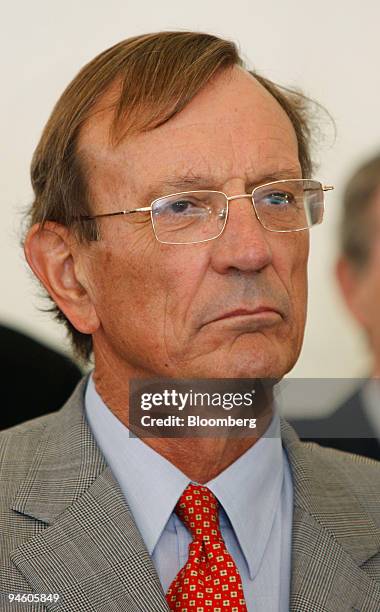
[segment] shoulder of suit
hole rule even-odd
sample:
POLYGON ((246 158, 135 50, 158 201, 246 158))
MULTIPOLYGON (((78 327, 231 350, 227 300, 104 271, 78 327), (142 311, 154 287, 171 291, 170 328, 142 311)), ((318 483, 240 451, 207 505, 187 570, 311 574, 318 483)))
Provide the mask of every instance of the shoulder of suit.
POLYGON ((369 458, 326 447, 321 446, 313 442, 302 442, 297 438, 293 438, 286 448, 292 473, 295 499, 295 505, 299 505, 305 508, 320 520, 325 520, 328 515, 330 519, 334 515, 345 517, 350 521, 353 515, 358 516, 361 512, 365 516, 370 517, 373 524, 380 530, 380 462, 369 458))
POLYGON ((43 431, 48 424, 57 416, 57 412, 54 412, 35 418, 28 420, 4 430, 0 431, 0 445, 8 439, 32 435, 35 436, 38 431, 43 431))
POLYGON ((51 429, 58 419, 60 419, 59 423, 64 426, 68 423, 73 415, 73 408, 77 406, 83 407, 83 394, 87 381, 87 377, 82 377, 72 394, 65 404, 58 410, 24 422, 7 429, 0 431, 0 470, 2 460, 8 451, 12 453, 12 449, 15 445, 20 444, 20 451, 29 451, 31 446, 37 446, 46 428, 51 429))
POLYGON ((380 497, 380 461, 367 457, 350 453, 332 448, 321 446, 314 442, 301 442, 302 446, 310 451, 312 463, 315 472, 317 472, 319 480, 325 478, 330 480, 332 474, 353 491, 357 490, 362 492, 366 487, 370 490, 375 490, 380 497))
POLYGON ((28 470, 31 462, 40 443, 46 428, 53 420, 57 418, 57 413, 52 413, 25 422, 0 432, 0 482, 4 473, 9 479, 9 473, 14 465, 14 475, 19 475, 22 479, 22 472, 28 470))
POLYGON ((308 448, 314 455, 328 464, 333 464, 337 466, 348 467, 352 466, 353 469, 363 470, 370 469, 368 470, 379 469, 379 477, 380 475, 380 462, 375 459, 364 456, 351 453, 337 449, 323 446, 315 442, 306 442, 300 441, 303 447, 308 448))

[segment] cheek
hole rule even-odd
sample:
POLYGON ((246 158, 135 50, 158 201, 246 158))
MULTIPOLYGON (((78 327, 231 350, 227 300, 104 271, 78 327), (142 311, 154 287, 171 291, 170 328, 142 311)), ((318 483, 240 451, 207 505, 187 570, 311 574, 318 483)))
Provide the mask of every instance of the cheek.
POLYGON ((120 323, 126 320, 128 325, 132 319, 134 328, 139 326, 145 329, 150 324, 151 333, 167 334, 168 328, 182 325, 200 286, 208 265, 209 257, 206 249, 195 249, 189 245, 164 245, 157 242, 154 238, 149 240, 133 236, 133 240, 124 240, 123 244, 128 243, 128 250, 114 243, 111 247, 108 243, 104 242, 98 256, 92 266, 92 275, 94 279, 94 295, 97 312, 101 320, 117 319, 120 323))
POLYGON ((145 245, 145 249, 141 248, 142 244, 134 241, 122 240, 115 242, 103 241, 99 248, 96 258, 92 261, 91 274, 93 281, 94 299, 97 312, 102 322, 111 318, 121 322, 132 317, 137 312, 141 312, 152 304, 151 296, 155 289, 154 284, 156 276, 153 264, 154 258, 150 253, 154 245, 145 245))
POLYGON ((297 251, 296 259, 293 266, 293 281, 292 285, 293 295, 293 301, 296 313, 296 316, 299 327, 299 335, 303 339, 307 310, 308 286, 307 268, 309 248, 309 239, 308 232, 305 232, 307 239, 303 240, 299 246, 300 247, 297 251))
POLYGON ((210 259, 209 251, 210 249, 209 245, 193 245, 189 244, 181 245, 169 245, 157 243, 158 248, 154 256, 154 259, 157 275, 161 283, 171 295, 176 295, 191 292, 199 285, 205 274, 208 268, 210 259))
POLYGON ((279 235, 279 243, 274 248, 273 253, 275 253, 274 260, 274 266, 287 292, 294 316, 305 316, 307 301, 307 265, 309 249, 309 232, 290 233, 287 235, 279 235))

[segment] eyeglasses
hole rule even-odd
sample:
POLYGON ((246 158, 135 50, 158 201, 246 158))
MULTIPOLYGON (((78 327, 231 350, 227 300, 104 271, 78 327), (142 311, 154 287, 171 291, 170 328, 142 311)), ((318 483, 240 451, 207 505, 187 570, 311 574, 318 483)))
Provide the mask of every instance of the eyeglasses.
POLYGON ((181 192, 155 199, 149 206, 130 210, 80 217, 84 220, 92 220, 98 218, 149 212, 155 236, 158 241, 165 244, 188 244, 206 242, 217 238, 222 234, 228 219, 229 202, 243 198, 251 198, 256 218, 267 231, 283 233, 305 230, 322 222, 324 210, 324 192, 334 189, 332 185, 324 186, 319 181, 308 179, 292 179, 275 181, 255 187, 250 194, 227 196, 224 192, 205 190, 181 192))

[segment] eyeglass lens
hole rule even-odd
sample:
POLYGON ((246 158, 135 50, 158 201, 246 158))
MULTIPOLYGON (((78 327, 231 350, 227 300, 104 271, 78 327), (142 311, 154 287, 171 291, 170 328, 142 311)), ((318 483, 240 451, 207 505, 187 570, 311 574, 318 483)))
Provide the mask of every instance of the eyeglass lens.
MULTIPOLYGON (((215 191, 197 191, 183 193, 161 198, 155 201, 152 206, 152 222, 157 239, 161 242, 175 244, 198 242, 209 240, 220 235, 224 228, 227 214, 227 199, 223 193, 215 191)), ((261 186, 254 190, 253 199, 258 219, 267 230, 283 232, 306 229, 322 221, 323 213, 323 190, 321 185, 318 181, 308 180, 288 180, 261 186)))

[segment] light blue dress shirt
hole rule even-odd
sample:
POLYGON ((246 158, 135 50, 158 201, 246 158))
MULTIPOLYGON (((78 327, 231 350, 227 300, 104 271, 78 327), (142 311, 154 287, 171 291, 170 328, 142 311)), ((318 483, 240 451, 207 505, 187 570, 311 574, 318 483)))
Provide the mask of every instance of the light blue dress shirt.
MULTIPOLYGON (((248 612, 289 612, 289 603, 291 564, 291 540, 293 493, 291 473, 286 453, 281 444, 278 417, 274 417, 265 436, 216 477, 205 484, 214 494, 220 503, 219 513, 221 532, 227 547, 240 571, 248 612)), ((129 506, 159 576, 164 592, 188 559, 188 546, 192 539, 190 533, 173 511, 179 497, 191 480, 171 463, 138 438, 129 437, 129 430, 106 406, 97 392, 91 376, 87 386, 85 401, 86 416, 91 430, 129 506)))

